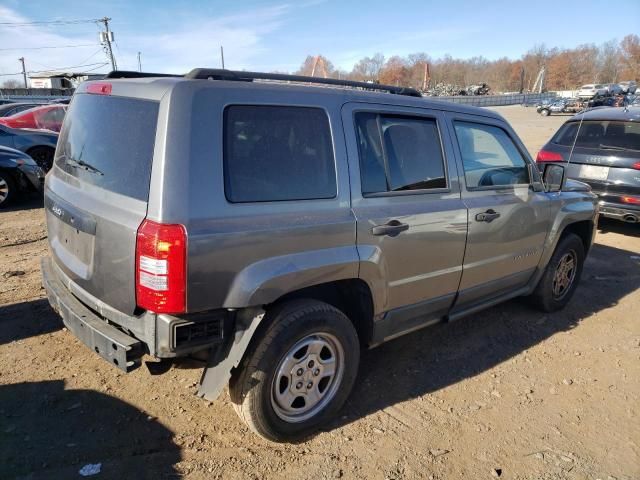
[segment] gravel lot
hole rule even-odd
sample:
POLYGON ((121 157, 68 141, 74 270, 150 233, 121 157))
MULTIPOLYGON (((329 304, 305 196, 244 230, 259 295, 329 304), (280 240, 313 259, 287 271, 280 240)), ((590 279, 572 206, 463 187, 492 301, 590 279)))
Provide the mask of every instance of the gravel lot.
MULTIPOLYGON (((364 353, 356 388, 341 417, 308 442, 294 445, 271 444, 252 435, 236 417, 226 396, 212 404, 194 397, 200 373, 198 364, 180 364, 164 375, 152 376, 145 367, 125 376, 76 341, 49 307, 40 286, 39 259, 47 252, 41 200, 33 199, 0 213, 0 478, 80 478, 79 471, 86 464, 102 463, 99 478, 273 478, 450 479, 454 478, 555 479, 640 479, 640 226, 601 221, 596 244, 587 260, 582 282, 568 309, 546 316, 515 300, 454 323, 423 330, 364 353)), ((532 108, 496 107, 514 126, 533 155, 567 117, 539 117, 532 108)))

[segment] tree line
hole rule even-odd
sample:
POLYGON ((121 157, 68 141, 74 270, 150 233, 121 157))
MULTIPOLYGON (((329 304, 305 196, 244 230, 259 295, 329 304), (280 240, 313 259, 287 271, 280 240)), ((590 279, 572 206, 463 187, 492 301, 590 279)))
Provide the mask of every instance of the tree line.
POLYGON ((463 86, 485 83, 489 84, 494 92, 514 92, 531 90, 542 67, 546 68, 545 90, 572 90, 589 83, 614 83, 627 80, 640 80, 640 36, 631 33, 620 41, 612 40, 599 45, 585 44, 572 48, 549 48, 543 44, 534 46, 518 59, 500 58, 496 60, 489 60, 481 56, 468 59, 453 58, 449 55, 439 58, 432 58, 428 53, 417 53, 406 56, 392 56, 387 58, 381 53, 360 59, 350 71, 336 68, 329 59, 321 55, 307 57, 296 74, 364 81, 406 86, 424 90, 441 83, 463 86))

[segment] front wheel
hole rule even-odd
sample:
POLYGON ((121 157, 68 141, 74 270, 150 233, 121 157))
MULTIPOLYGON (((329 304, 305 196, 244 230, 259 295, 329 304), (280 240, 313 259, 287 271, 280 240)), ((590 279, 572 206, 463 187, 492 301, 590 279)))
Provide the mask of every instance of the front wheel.
POLYGON ((552 257, 548 264, 542 277, 530 298, 536 307, 546 312, 552 312, 563 308, 569 301, 573 295, 581 277, 585 255, 584 245, 579 237, 574 234, 567 234, 560 240, 552 257))
POLYGON ((4 171, 0 170, 0 208, 3 208, 9 205, 13 200, 17 192, 16 183, 11 175, 4 171))
POLYGON ((549 116, 550 114, 550 110, 548 109, 542 109, 540 112, 541 115, 544 116, 549 116))
POLYGON ((349 395, 357 373, 359 361, 359 341, 351 321, 339 310, 325 303, 313 300, 296 300, 276 307, 266 315, 266 327, 249 349, 237 373, 230 383, 231 398, 237 413, 254 432, 271 441, 294 441, 306 437, 337 413, 349 395))
POLYGON ((31 149, 27 152, 33 159, 39 167, 40 166, 46 173, 52 168, 53 164, 54 154, 55 152, 53 148, 43 146, 39 146, 31 149))

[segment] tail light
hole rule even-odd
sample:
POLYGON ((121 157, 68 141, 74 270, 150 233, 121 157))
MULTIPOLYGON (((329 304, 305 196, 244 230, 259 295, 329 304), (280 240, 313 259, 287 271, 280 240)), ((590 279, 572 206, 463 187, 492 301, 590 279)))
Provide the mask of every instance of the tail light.
POLYGON ((545 162, 563 162, 564 160, 562 155, 558 153, 546 150, 541 150, 537 155, 536 162, 540 163, 545 162))
POLYGON ((622 196, 621 199, 622 202, 625 203, 629 204, 640 205, 640 197, 630 196, 622 196))
POLYGON ((112 89, 112 84, 107 82, 92 82, 87 85, 86 92, 91 94, 106 95, 111 95, 112 89))
POLYGON ((186 309, 186 256, 187 240, 185 226, 177 224, 161 224, 145 219, 139 227, 137 232, 136 249, 136 302, 139 307, 158 313, 184 313, 186 309))
POLYGON ((640 170, 640 162, 637 162, 632 165, 632 167, 633 169, 640 170))

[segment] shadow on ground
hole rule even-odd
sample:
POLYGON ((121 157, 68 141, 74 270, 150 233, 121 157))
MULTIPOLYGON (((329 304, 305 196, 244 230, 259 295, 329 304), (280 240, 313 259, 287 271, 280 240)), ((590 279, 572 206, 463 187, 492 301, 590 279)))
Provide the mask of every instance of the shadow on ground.
POLYGON ((63 325, 61 318, 54 312, 45 298, 18 303, 5 305, 0 305, 0 345, 23 339, 56 331, 61 329, 63 325))
POLYGON ((550 314, 541 313, 520 299, 514 300, 449 324, 442 324, 413 333, 363 353, 358 380, 341 419, 331 424, 328 429, 336 428, 401 402, 439 390, 490 369, 558 333, 578 327, 581 322, 592 314, 617 304, 619 300, 640 287, 640 261, 637 253, 595 244, 585 265, 581 283, 569 305, 564 310, 550 314))
POLYGON ((101 463, 101 473, 94 478, 122 479, 126 478, 153 479, 174 478, 179 476, 173 465, 181 460, 180 449, 173 441, 173 433, 157 421, 138 409, 118 399, 94 391, 82 390, 65 390, 63 381, 58 380, 0 386, 0 479, 19 478, 37 479, 68 478, 83 478, 77 473, 84 465, 101 463))
POLYGON ((640 224, 636 223, 634 224, 608 218, 600 217, 598 224, 598 231, 604 233, 616 233, 628 236, 636 237, 640 237, 640 224))
POLYGON ((7 212, 27 210, 43 208, 44 203, 43 199, 43 195, 38 193, 32 193, 30 194, 26 194, 12 202, 8 207, 2 209, 3 212, 7 212))

